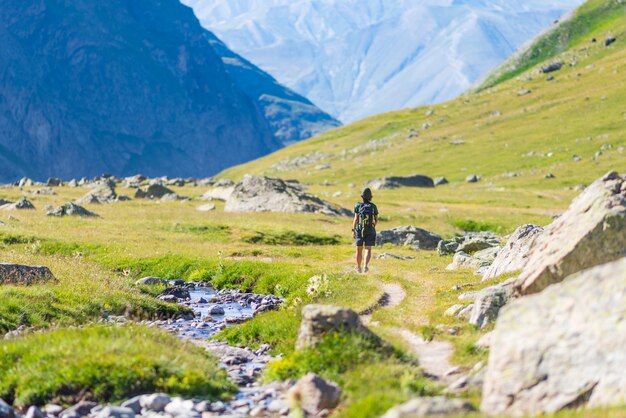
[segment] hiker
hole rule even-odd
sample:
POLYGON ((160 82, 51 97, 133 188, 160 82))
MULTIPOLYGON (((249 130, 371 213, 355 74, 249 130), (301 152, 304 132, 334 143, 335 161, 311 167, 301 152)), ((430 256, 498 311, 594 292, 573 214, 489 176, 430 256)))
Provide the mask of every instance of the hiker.
POLYGON ((372 201, 373 196, 370 188, 365 188, 361 196, 363 201, 356 204, 354 210, 355 215, 352 229, 353 235, 357 249, 356 254, 356 261, 357 265, 355 269, 357 273, 366 272, 370 271, 368 266, 371 258, 371 252, 376 240, 376 232, 375 228, 378 221, 378 210, 376 205, 372 201), (365 247, 365 263, 363 271, 361 267, 363 260, 363 250, 365 247))

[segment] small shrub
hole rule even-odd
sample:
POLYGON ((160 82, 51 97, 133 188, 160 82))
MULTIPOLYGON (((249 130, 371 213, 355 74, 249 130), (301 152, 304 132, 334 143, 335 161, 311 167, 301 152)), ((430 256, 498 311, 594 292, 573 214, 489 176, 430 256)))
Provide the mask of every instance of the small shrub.
POLYGON ((303 234, 290 231, 278 234, 269 234, 258 232, 249 237, 243 238, 243 241, 252 244, 259 244, 277 246, 303 246, 320 245, 324 246, 329 245, 339 245, 341 241, 339 236, 334 236, 330 237, 326 236, 319 236, 308 234, 303 234))
POLYGON ((457 220, 451 222, 452 225, 460 229, 465 232, 492 232, 499 233, 504 229, 500 226, 495 224, 490 223, 471 220, 457 220))

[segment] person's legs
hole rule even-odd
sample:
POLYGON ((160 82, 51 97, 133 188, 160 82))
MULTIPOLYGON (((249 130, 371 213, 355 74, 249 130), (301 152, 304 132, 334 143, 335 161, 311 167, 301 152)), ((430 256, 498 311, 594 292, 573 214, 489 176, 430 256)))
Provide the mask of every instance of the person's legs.
POLYGON ((361 268, 363 257, 363 246, 357 246, 356 249, 357 249, 356 252, 357 272, 361 272, 361 268))
POLYGON ((372 247, 370 246, 366 246, 365 249, 365 271, 368 271, 368 266, 371 259, 372 251, 372 247))

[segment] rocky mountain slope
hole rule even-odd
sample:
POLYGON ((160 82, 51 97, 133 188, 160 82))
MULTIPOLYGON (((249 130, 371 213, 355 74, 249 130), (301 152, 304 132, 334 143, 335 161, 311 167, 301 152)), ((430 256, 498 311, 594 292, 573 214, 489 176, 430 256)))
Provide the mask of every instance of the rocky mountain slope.
POLYGON ((472 0, 468 1, 440 0, 366 0, 306 0, 302 1, 274 0, 259 2, 248 0, 182 0, 192 7, 204 25, 215 32, 233 49, 276 77, 282 83, 307 97, 344 122, 349 122, 378 113, 451 99, 463 91, 511 54, 521 45, 578 5, 583 0, 536 1, 472 0))
MULTIPOLYGON (((523 191, 542 184, 551 188, 571 189, 586 184, 610 170, 626 167, 624 115, 621 106, 626 93, 626 6, 621 2, 593 0, 585 4, 567 24, 577 26, 576 36, 563 48, 543 61, 534 62, 524 71, 477 93, 471 93, 441 105, 417 108, 376 116, 293 146, 250 164, 228 170, 222 175, 235 179, 247 174, 272 174, 320 185, 319 191, 327 190, 329 182, 336 190, 347 184, 360 185, 379 177, 423 174, 432 177, 444 176, 451 182, 450 193, 465 190, 480 193, 523 191), (588 18, 603 10, 605 18, 594 22, 588 18), (562 64, 559 70, 543 67, 554 62, 562 64), (607 4, 614 6, 608 14, 607 4), (470 178, 472 183, 464 184, 470 178)), ((391 195, 394 191, 379 191, 378 195, 391 195)), ((425 190, 419 193, 425 199, 431 194, 425 190)), ((468 196, 458 195, 458 199, 466 200, 468 196)))
POLYGON ((14 180, 24 175, 42 179, 52 175, 61 177, 90 176, 107 171, 122 175, 140 172, 153 175, 206 176, 237 163, 245 162, 280 148, 284 141, 300 139, 336 123, 305 99, 290 92, 256 68, 235 71, 237 57, 222 48, 216 53, 217 40, 200 26, 192 11, 175 0, 164 0, 156 2, 119 0, 103 3, 86 0, 68 2, 43 0, 35 2, 0 2, 0 38, 3 44, 0 59, 0 181, 14 180), (279 109, 280 99, 287 104, 279 109))

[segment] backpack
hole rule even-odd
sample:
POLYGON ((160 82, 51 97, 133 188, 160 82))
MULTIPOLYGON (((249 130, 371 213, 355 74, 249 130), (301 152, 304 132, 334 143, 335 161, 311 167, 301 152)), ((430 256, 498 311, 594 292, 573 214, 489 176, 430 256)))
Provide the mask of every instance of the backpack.
POLYGON ((375 232, 374 225, 374 208, 373 204, 369 203, 362 203, 359 208, 359 229, 362 237, 364 237, 372 234, 375 232))

